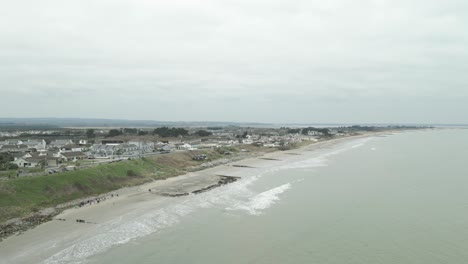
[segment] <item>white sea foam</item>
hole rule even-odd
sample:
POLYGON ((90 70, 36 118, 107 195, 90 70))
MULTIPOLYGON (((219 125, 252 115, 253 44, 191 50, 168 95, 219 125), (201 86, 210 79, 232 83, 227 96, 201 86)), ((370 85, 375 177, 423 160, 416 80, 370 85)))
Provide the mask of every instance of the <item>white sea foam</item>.
POLYGON ((113 246, 123 244, 140 237, 146 236, 178 223, 185 216, 201 208, 224 207, 229 204, 236 203, 240 199, 254 195, 247 187, 257 180, 261 176, 247 178, 202 194, 188 197, 180 202, 155 211, 133 216, 129 219, 125 220, 119 218, 100 225, 99 233, 86 239, 77 242, 73 245, 57 253, 42 263, 53 264, 71 263, 76 264, 85 263, 87 258, 97 254, 103 252, 113 246))
POLYGON ((353 141, 340 145, 328 150, 322 150, 314 155, 313 157, 304 160, 300 160, 286 163, 279 166, 272 170, 296 169, 307 169, 319 167, 323 167, 328 166, 330 156, 331 157, 337 155, 350 150, 358 148, 366 144, 371 138, 364 138, 357 140, 353 141))
POLYGON ((71 246, 61 251, 44 261, 44 263, 56 264, 69 263, 78 264, 84 262, 86 258, 104 251, 112 246, 126 243, 133 239, 151 234, 152 233, 163 228, 170 226, 178 222, 179 220, 175 211, 168 211, 165 209, 161 209, 154 212, 148 213, 134 219, 130 222, 118 223, 114 221, 102 225, 102 229, 98 234, 78 242, 71 246))
POLYGON ((288 183, 283 185, 282 185, 256 195, 245 202, 240 202, 231 207, 227 207, 226 210, 242 210, 247 212, 252 215, 260 215, 262 210, 266 209, 273 205, 280 199, 278 196, 290 188, 292 184, 288 183))
POLYGON ((301 160, 285 164, 277 168, 277 170, 295 169, 308 168, 323 167, 328 166, 328 160, 326 156, 322 155, 317 157, 311 158, 305 160, 301 160))

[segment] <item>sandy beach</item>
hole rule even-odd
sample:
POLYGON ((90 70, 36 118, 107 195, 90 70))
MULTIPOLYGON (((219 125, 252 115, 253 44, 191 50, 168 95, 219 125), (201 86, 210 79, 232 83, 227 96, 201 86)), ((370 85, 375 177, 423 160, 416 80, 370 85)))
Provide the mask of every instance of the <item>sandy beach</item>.
POLYGON ((193 194, 183 197, 168 197, 160 194, 164 193, 191 192, 196 189, 202 188, 218 181, 220 175, 240 177, 239 181, 243 181, 248 178, 254 176, 257 168, 264 168, 273 167, 277 164, 303 160, 303 154, 313 151, 329 148, 334 145, 375 135, 377 134, 368 134, 353 137, 341 138, 320 142, 290 151, 268 153, 261 157, 251 158, 212 168, 183 175, 165 180, 156 181, 139 186, 121 189, 108 194, 106 200, 76 208, 65 210, 52 221, 43 224, 27 231, 20 235, 12 236, 0 242, 0 263, 64 263, 59 261, 55 262, 50 257, 57 253, 73 246, 78 241, 82 241, 103 229, 122 221, 131 221, 132 217, 144 211, 164 208, 169 205, 173 205, 184 199, 190 199, 193 194), (85 220, 85 223, 78 223, 77 219, 85 220))

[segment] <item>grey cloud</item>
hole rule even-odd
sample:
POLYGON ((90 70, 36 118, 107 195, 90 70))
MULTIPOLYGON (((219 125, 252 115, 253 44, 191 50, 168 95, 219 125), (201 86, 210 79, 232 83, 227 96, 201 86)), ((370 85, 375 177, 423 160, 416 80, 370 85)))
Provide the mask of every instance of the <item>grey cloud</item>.
POLYGON ((468 4, 460 0, 437 1, 370 0, 362 1, 341 0, 319 1, 312 0, 284 1, 248 0, 160 1, 140 0, 96 1, 20 0, 0 3, 0 91, 3 99, 0 105, 1 116, 12 117, 59 116, 173 120, 213 120, 287 122, 438 122, 467 123, 464 112, 468 112, 467 90, 468 31, 463 29, 468 22, 468 4), (20 109, 16 107, 20 102, 32 107, 20 109))

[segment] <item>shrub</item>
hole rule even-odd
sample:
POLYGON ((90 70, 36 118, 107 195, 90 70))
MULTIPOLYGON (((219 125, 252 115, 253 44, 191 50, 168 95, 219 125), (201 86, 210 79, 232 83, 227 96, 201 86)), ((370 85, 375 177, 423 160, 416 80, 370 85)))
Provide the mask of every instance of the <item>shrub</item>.
POLYGON ((127 170, 127 176, 130 177, 136 177, 140 176, 139 174, 132 170, 127 170))

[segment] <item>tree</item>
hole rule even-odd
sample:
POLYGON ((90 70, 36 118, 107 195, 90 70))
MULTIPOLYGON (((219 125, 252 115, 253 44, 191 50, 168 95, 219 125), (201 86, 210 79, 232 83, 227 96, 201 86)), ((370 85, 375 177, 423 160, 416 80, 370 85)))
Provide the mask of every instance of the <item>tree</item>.
POLYGON ((18 165, 13 163, 9 163, 7 166, 7 169, 11 169, 9 170, 13 169, 17 169, 20 167, 18 165))
POLYGON ((184 128, 177 128, 159 127, 161 128, 157 128, 153 131, 153 135, 158 135, 162 137, 173 137, 184 136, 188 135, 188 130, 182 129, 184 128))
POLYGON ((38 163, 41 168, 42 169, 43 169, 47 166, 47 162, 44 158, 44 160, 40 160, 38 163))
POLYGON ((211 136, 212 134, 211 132, 204 130, 198 130, 198 131, 194 133, 194 134, 198 136, 203 137, 211 136))
POLYGON ((7 170, 13 167, 11 166, 15 164, 11 164, 12 161, 14 161, 14 157, 11 154, 7 153, 0 153, 0 170, 7 170))
POLYGON ((87 128, 86 133, 87 138, 94 138, 95 136, 95 130, 93 129, 88 129, 87 128))
POLYGON ((122 131, 120 130, 115 129, 111 129, 108 134, 107 137, 113 137, 117 136, 122 135, 122 131))
POLYGON ((138 130, 138 135, 141 136, 150 134, 149 133, 149 132, 144 130, 140 130, 139 132, 138 130))
POLYGON ((134 128, 124 128, 123 130, 124 134, 136 135, 138 133, 138 129, 134 128))
POLYGON ((288 134, 296 134, 301 133, 301 129, 300 128, 298 129, 288 129, 288 134))

